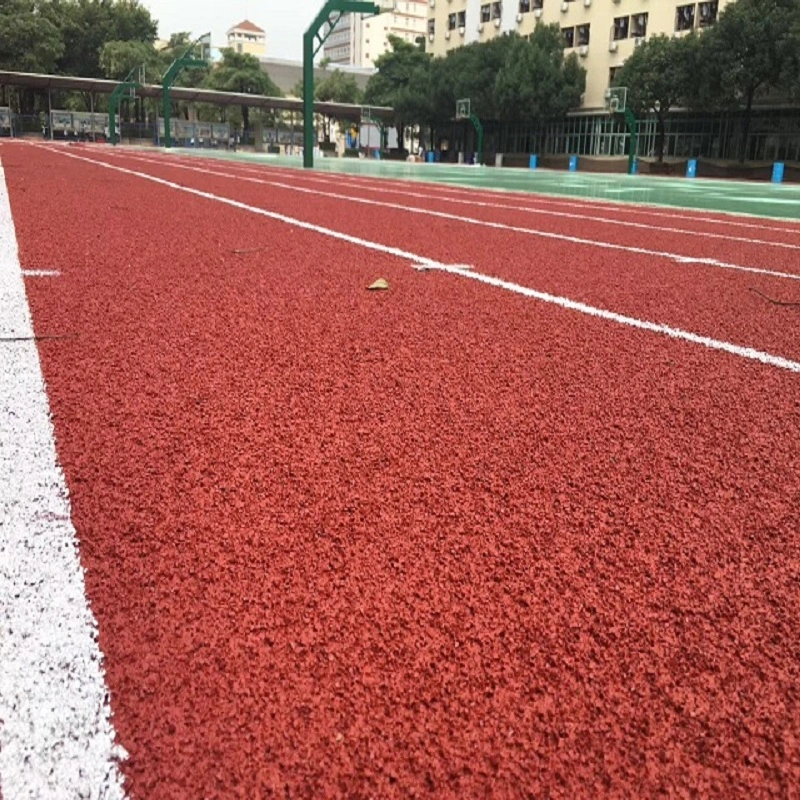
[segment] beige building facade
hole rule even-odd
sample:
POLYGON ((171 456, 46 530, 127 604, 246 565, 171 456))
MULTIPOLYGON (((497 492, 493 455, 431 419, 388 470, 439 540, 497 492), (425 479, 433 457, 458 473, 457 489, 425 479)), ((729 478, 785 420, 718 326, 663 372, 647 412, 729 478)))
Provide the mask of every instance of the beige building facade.
POLYGON ((375 16, 366 17, 360 14, 344 13, 326 41, 323 50, 323 56, 336 65, 372 68, 378 57, 390 49, 389 35, 396 36, 405 41, 413 44, 416 40, 425 36, 427 23, 428 2, 424 0, 396 0, 394 10, 375 16))
POLYGON ((582 109, 589 111, 602 109, 605 104, 605 94, 616 71, 639 45, 652 35, 661 34, 680 36, 691 30, 702 30, 714 24, 723 8, 733 0, 690 2, 683 0, 494 0, 428 0, 428 13, 425 48, 435 56, 444 56, 448 51, 473 42, 483 42, 505 33, 515 32, 528 37, 538 24, 559 24, 567 44, 565 53, 576 52, 587 72, 587 82, 582 109))
POLYGON ((226 32, 227 47, 231 48, 237 52, 253 55, 260 59, 265 57, 267 53, 266 42, 266 34, 263 29, 248 20, 244 20, 231 28, 226 32))

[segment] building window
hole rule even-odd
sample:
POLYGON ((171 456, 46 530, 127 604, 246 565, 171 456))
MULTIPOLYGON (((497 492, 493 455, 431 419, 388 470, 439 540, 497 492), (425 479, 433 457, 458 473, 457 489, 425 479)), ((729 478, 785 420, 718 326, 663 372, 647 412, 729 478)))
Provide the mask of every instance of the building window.
POLYGON ((452 31, 456 29, 457 25, 457 18, 455 13, 450 13, 448 16, 448 30, 452 31))
POLYGON ((590 44, 590 24, 586 24, 578 25, 576 28, 576 32, 577 46, 585 46, 590 44))
POLYGON ((501 19, 502 15, 502 2, 497 1, 492 4, 492 17, 494 20, 501 19))
POLYGON ((466 11, 459 11, 458 14, 458 27, 461 29, 465 28, 466 24, 466 11))
POLYGON ((491 18, 491 4, 486 4, 481 6, 480 19, 482 23, 489 22, 491 18))
POLYGON ((520 0, 519 5, 519 13, 523 14, 530 12, 531 8, 531 0, 520 0))
POLYGON ((676 9, 676 14, 675 31, 684 31, 691 30, 694 26, 696 4, 691 4, 680 6, 676 9))
POLYGON ((543 4, 544 0, 533 0, 533 9, 535 10, 539 10, 543 9, 543 4))
POLYGON ((718 2, 701 2, 699 5, 699 28, 708 27, 715 24, 717 20, 718 10, 718 2))
POLYGON ((613 86, 617 75, 622 68, 621 66, 610 67, 609 74, 609 86, 613 86))
POLYGON ((643 38, 647 36, 648 18, 649 17, 648 13, 641 13, 632 15, 631 19, 632 35, 637 38, 643 38))
POLYGON ((616 41, 628 38, 629 34, 629 17, 625 16, 626 17, 619 17, 614 19, 613 32, 613 39, 616 41))
POLYGON ((575 40, 575 31, 574 27, 569 27, 567 28, 562 28, 561 31, 564 38, 566 48, 573 48, 575 40))
POLYGON ((242 53, 243 51, 243 45, 240 43, 238 43, 237 46, 237 51, 238 53, 242 53))

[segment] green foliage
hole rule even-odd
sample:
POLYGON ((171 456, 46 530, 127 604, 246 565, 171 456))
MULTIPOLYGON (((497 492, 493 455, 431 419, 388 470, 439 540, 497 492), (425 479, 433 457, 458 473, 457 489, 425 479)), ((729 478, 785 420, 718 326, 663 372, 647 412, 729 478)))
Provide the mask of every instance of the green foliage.
POLYGON ((800 47, 800 4, 795 0, 738 0, 723 11, 716 25, 703 36, 704 60, 708 66, 702 77, 707 87, 707 98, 715 98, 715 106, 722 108, 740 107, 749 111, 756 97, 765 90, 778 88, 787 69, 800 47))
POLYGON ((430 57, 414 45, 394 36, 389 36, 391 50, 380 56, 376 61, 378 72, 369 79, 364 94, 363 104, 373 106, 388 106, 394 109, 394 125, 397 129, 400 141, 402 141, 405 127, 423 121, 431 114, 430 81, 429 83, 430 57))
POLYGON ((105 73, 100 61, 101 52, 105 44, 111 42, 139 42, 153 44, 157 34, 157 25, 146 8, 136 0, 50 0, 40 4, 42 16, 57 26, 61 33, 64 50, 57 63, 57 71, 64 74, 92 77, 104 77, 105 73))
MULTIPOLYGON (((262 68, 258 58, 252 55, 244 53, 238 53, 230 47, 222 50, 223 57, 220 63, 213 68, 208 75, 204 84, 206 88, 222 91, 245 94, 264 95, 275 97, 281 97, 282 93, 279 88, 262 68)), ((245 130, 249 128, 249 108, 246 104, 242 104, 241 109, 242 120, 245 130)))
POLYGON ((161 61, 152 44, 138 41, 111 41, 102 46, 100 53, 100 65, 105 77, 120 81, 127 77, 132 70, 141 66, 145 66, 145 77, 150 80, 157 80, 163 72, 161 61))
POLYGON ((38 3, 28 0, 4 0, 0 5, 0 68, 15 71, 50 73, 54 71, 64 52, 64 41, 58 27, 50 19, 42 17, 38 3))
POLYGON ((315 98, 320 101, 341 103, 358 104, 361 98, 361 92, 353 76, 344 73, 337 68, 325 78, 315 84, 315 98))
POLYGON ((700 96, 703 90, 698 87, 694 65, 698 60, 700 39, 695 33, 680 39, 676 39, 662 35, 652 37, 632 53, 616 76, 615 85, 628 87, 627 105, 638 115, 654 113, 657 119, 658 128, 657 155, 659 161, 663 161, 665 121, 670 110, 677 105, 687 103, 687 98, 700 96))
POLYGON ((564 42, 558 25, 538 25, 529 40, 517 37, 513 39, 503 67, 497 74, 494 88, 497 116, 503 119, 512 119, 532 122, 562 116, 580 103, 580 98, 585 88, 586 75, 574 53, 564 59, 564 42))

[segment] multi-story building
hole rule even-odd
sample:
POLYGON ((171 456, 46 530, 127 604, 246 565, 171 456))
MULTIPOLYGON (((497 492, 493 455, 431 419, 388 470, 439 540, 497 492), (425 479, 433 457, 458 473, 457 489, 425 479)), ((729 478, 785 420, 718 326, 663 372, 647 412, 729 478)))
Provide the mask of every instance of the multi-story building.
POLYGON ((261 59, 266 56, 266 35, 264 30, 248 20, 244 20, 227 31, 227 47, 234 49, 237 53, 245 53, 253 55, 261 59))
POLYGON ((525 36, 530 35, 537 24, 559 24, 565 39, 567 52, 577 52, 587 71, 587 81, 583 107, 587 111, 603 109, 605 101, 605 93, 615 73, 637 46, 654 34, 681 35, 693 29, 702 29, 713 25, 723 7, 734 0, 714 0, 707 2, 687 2, 683 0, 428 0, 427 37, 427 51, 441 57, 450 50, 469 43, 486 41, 496 36, 512 32, 525 36))
POLYGON ((390 49, 388 36, 392 35, 411 43, 424 36, 426 31, 428 4, 425 0, 397 0, 394 10, 375 16, 366 17, 360 14, 347 13, 342 15, 325 42, 323 56, 334 64, 355 66, 365 68, 373 67, 376 59, 390 49))

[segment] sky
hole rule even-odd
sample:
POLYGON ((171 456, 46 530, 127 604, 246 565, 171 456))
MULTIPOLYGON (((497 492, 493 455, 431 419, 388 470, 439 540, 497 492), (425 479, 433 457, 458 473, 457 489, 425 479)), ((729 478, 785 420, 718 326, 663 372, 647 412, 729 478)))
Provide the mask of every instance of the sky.
POLYGON ((174 32, 189 31, 197 37, 211 30, 213 46, 217 47, 225 45, 225 33, 229 28, 247 18, 267 32, 267 56, 297 60, 302 58, 302 35, 323 4, 323 0, 294 0, 290 4, 277 0, 217 0, 141 0, 142 5, 148 8, 159 24, 159 37, 165 39, 174 32))

